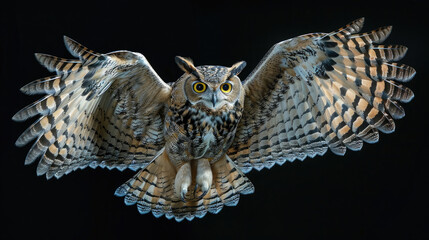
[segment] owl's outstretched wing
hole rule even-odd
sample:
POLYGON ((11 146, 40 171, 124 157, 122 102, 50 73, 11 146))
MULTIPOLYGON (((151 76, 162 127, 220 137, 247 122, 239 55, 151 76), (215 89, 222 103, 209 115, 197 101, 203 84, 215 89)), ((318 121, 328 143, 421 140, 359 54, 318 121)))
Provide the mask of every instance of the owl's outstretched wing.
POLYGON ((13 116, 13 120, 22 121, 37 115, 42 116, 26 130, 16 141, 16 146, 23 146, 37 138, 27 155, 25 163, 30 164, 41 157, 37 170, 38 175, 46 174, 47 178, 54 176, 58 178, 76 169, 89 166, 94 168, 98 166, 110 168, 124 169, 128 167, 133 168, 140 168, 146 166, 163 146, 163 110, 171 90, 170 86, 162 81, 143 55, 127 51, 118 51, 105 54, 100 54, 90 50, 69 38, 64 36, 65 43, 71 54, 80 59, 70 60, 43 54, 36 54, 37 60, 50 71, 55 71, 57 75, 34 81, 22 87, 21 91, 27 94, 47 94, 46 96, 21 110, 13 116))
POLYGON ((379 139, 378 130, 387 133, 393 132, 395 128, 394 120, 404 117, 404 111, 398 102, 408 102, 414 97, 413 92, 399 83, 409 81, 415 74, 415 70, 408 66, 393 62, 400 60, 405 54, 408 48, 397 45, 377 45, 385 40, 391 32, 391 27, 383 27, 373 31, 361 34, 357 33, 362 28, 364 19, 361 18, 336 31, 328 33, 307 34, 275 44, 245 81, 245 106, 243 116, 237 129, 236 137, 228 153, 231 158, 245 173, 253 169, 271 168, 275 163, 281 164, 298 158, 302 160, 307 156, 323 155, 329 149, 336 154, 344 155, 347 149, 360 150, 364 142, 374 143, 379 139))

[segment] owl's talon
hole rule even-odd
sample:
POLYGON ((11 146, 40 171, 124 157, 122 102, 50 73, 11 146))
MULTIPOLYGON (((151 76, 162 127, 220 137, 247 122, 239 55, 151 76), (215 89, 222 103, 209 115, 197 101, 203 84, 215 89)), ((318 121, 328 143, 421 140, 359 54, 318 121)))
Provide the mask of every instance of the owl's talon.
POLYGON ((200 200, 204 198, 204 197, 208 192, 208 190, 204 191, 203 191, 201 195, 198 197, 197 196, 197 200, 200 200))
POLYGON ((197 191, 199 187, 199 186, 200 185, 196 184, 194 190, 194 195, 196 200, 198 201, 202 199, 207 194, 209 189, 204 190, 204 188, 201 188, 202 194, 199 196, 197 196, 197 191))
POLYGON ((186 199, 185 199, 187 191, 187 189, 182 189, 180 196, 181 196, 181 201, 184 203, 186 203, 186 199))
POLYGON ((195 197, 198 189, 198 183, 196 183, 193 193, 193 194, 195 197))

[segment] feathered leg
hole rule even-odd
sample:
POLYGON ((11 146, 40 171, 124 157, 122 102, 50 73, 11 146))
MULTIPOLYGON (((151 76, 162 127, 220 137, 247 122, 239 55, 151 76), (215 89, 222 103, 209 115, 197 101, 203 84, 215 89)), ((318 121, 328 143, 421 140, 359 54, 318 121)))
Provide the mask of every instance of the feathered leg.
POLYGON ((175 193, 177 197, 180 197, 183 202, 186 202, 185 197, 188 191, 188 189, 191 184, 192 179, 191 168, 191 162, 189 161, 183 164, 179 169, 176 175, 174 185, 175 193))

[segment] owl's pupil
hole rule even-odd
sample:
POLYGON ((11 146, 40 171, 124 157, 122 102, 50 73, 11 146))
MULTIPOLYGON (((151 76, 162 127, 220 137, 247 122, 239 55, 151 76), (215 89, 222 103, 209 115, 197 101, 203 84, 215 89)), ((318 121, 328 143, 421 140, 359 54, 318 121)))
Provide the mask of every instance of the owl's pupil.
POLYGON ((205 87, 201 84, 197 84, 196 86, 196 90, 198 91, 202 91, 204 88, 205 87))
POLYGON ((226 84, 225 83, 222 87, 222 88, 224 91, 228 91, 229 90, 229 86, 226 84))

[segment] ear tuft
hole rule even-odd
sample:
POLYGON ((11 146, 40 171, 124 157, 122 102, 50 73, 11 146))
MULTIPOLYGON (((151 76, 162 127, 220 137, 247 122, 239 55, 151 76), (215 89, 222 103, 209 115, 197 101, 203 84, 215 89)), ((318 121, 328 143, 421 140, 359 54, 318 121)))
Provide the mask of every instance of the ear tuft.
POLYGON ((175 59, 176 64, 178 65, 180 69, 181 69, 185 72, 190 74, 191 73, 195 71, 196 71, 196 69, 191 59, 178 56, 176 56, 175 59))
POLYGON ((230 72, 231 74, 229 75, 234 76, 235 76, 239 74, 244 68, 246 66, 246 62, 245 61, 241 61, 234 64, 234 65, 230 67, 230 72))

